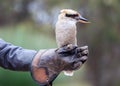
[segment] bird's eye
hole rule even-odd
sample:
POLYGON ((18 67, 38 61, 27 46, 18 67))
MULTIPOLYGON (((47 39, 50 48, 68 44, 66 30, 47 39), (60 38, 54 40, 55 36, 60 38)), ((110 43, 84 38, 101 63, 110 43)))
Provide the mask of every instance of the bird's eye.
POLYGON ((66 14, 66 17, 69 17, 74 18, 80 16, 77 14, 66 14))

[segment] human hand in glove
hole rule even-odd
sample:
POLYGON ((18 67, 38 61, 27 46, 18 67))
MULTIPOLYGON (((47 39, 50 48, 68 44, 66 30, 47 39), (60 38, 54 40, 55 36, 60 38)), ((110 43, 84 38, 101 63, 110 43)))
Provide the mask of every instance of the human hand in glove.
POLYGON ((60 74, 61 71, 66 71, 70 70, 70 71, 79 69, 83 63, 87 60, 88 52, 88 48, 87 46, 81 47, 77 47, 72 45, 72 46, 68 47, 70 46, 65 46, 61 48, 57 49, 41 50, 39 51, 33 59, 31 66, 31 73, 34 80, 41 86, 52 86, 52 83, 56 77, 60 74))

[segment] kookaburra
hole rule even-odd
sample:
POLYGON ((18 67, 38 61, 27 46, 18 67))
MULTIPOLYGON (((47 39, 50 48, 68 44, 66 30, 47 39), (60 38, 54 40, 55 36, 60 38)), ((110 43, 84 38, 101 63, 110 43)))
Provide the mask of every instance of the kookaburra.
MULTIPOLYGON (((58 48, 71 44, 73 45, 77 45, 77 37, 76 39, 77 29, 76 24, 77 22, 84 23, 88 23, 87 19, 83 18, 80 14, 79 12, 78 14, 78 12, 71 9, 65 9, 61 10, 59 15, 58 18, 56 25, 55 34, 56 32, 56 40, 58 48)), ((74 75, 73 74, 73 71, 69 70, 67 71, 65 71, 64 74, 70 76, 74 75)))

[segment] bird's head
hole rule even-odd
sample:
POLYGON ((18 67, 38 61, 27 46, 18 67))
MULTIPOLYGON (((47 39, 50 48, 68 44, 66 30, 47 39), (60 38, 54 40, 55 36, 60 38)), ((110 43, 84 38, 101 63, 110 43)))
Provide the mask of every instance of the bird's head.
POLYGON ((61 10, 59 15, 58 18, 60 20, 66 20, 73 21, 77 23, 77 22, 84 23, 90 23, 86 20, 88 19, 86 19, 79 14, 81 13, 78 13, 78 12, 71 9, 64 9, 62 10, 61 10))

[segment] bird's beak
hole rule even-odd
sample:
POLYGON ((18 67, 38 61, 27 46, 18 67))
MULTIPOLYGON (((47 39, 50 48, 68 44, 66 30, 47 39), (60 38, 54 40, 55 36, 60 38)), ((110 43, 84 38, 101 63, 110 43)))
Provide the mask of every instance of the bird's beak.
POLYGON ((90 23, 87 19, 81 16, 77 17, 76 16, 76 20, 81 23, 90 23))

